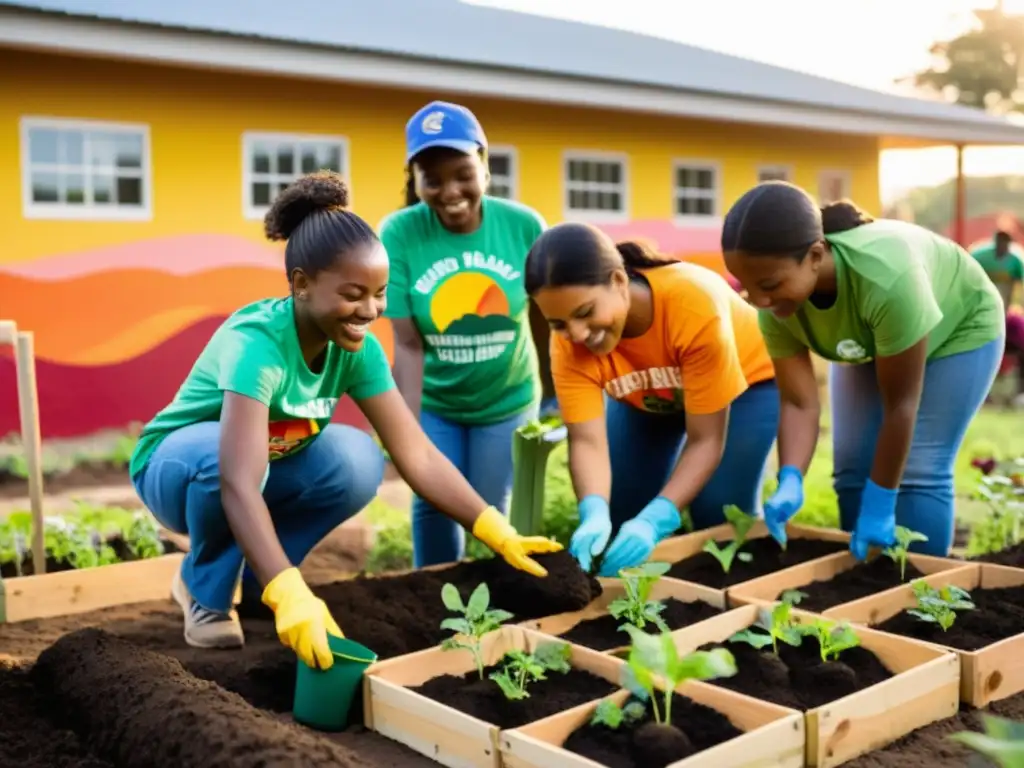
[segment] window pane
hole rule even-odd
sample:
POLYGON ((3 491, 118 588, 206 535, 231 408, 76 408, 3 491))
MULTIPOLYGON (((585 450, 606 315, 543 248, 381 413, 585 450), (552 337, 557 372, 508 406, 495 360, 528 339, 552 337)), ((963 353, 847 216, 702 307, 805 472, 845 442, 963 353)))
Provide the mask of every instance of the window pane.
POLYGON ((41 172, 34 172, 32 175, 32 198, 34 202, 53 203, 59 202, 59 179, 57 173, 41 172))
POLYGON ((85 134, 80 131, 60 131, 60 162, 67 165, 82 166, 85 164, 85 157, 84 146, 85 134))
POLYGON ((120 205, 129 205, 140 206, 143 204, 142 181, 140 178, 132 177, 118 177, 117 182, 117 199, 120 205))
POLYGON ((611 205, 610 210, 618 212, 624 210, 622 202, 622 198, 621 194, 616 192, 617 193, 611 193, 611 205))
POLYGON ((252 145, 251 164, 251 168, 254 173, 272 173, 271 163, 272 164, 270 147, 263 143, 256 143, 252 145))
POLYGON ((714 188, 713 174, 710 169, 702 169, 697 172, 697 184, 698 188, 708 190, 714 188))
POLYGON ((568 179, 571 181, 575 181, 579 180, 580 169, 579 168, 579 161, 574 160, 570 160, 568 166, 568 179))
POLYGON ((609 165, 610 171, 610 181, 615 184, 619 184, 622 183, 622 175, 623 169, 621 164, 617 163, 613 163, 609 165))
POLYGON ((85 189, 84 176, 81 174, 67 174, 63 177, 64 187, 64 202, 69 204, 82 205, 85 203, 85 189))
POLYGON ((125 168, 142 168, 143 144, 142 136, 135 134, 122 134, 116 135, 116 163, 118 167, 125 168))
POLYGON ((710 216, 714 214, 714 209, 713 200, 709 198, 699 198, 696 202, 696 207, 698 215, 710 216))
POLYGON ((252 204, 255 206, 269 206, 271 202, 270 184, 263 182, 252 184, 252 204))
POLYGON ((93 192, 93 199, 96 204, 111 204, 117 202, 115 182, 113 175, 101 174, 95 174, 92 176, 93 192))
POLYGON ((492 181, 489 191, 489 194, 495 197, 510 199, 511 197, 511 187, 505 183, 492 181))
POLYGON ((34 128, 29 130, 30 158, 32 163, 42 163, 55 164, 59 162, 58 149, 58 131, 51 129, 34 128))
POLYGON ((277 150, 277 173, 282 174, 295 174, 295 160, 294 151, 291 146, 280 146, 277 150))
POLYGON ((116 164, 117 146, 117 136, 111 133, 99 132, 89 132, 89 143, 90 163, 95 167, 112 167, 116 164))
POLYGON ((488 159, 489 161, 489 168, 492 175, 505 176, 510 175, 510 157, 506 155, 490 155, 488 159))
POLYGON ((340 174, 342 170, 342 149, 340 145, 334 144, 322 144, 317 147, 318 168, 331 170, 340 174))
POLYGON ((304 145, 301 149, 301 172, 305 174, 314 172, 320 169, 317 153, 317 147, 314 145, 304 145))
POLYGON ((571 189, 569 192, 569 207, 573 210, 578 210, 582 209, 583 203, 582 194, 583 193, 576 189, 571 189))

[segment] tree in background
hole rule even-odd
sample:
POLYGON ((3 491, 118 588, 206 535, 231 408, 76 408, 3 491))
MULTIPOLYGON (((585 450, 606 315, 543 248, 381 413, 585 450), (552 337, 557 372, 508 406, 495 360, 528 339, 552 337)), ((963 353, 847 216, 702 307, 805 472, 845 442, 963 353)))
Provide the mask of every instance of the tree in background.
POLYGON ((913 76, 916 85, 941 94, 950 100, 963 105, 1003 114, 1015 111, 1024 111, 1024 93, 1021 86, 1024 56, 1024 16, 1011 16, 1005 13, 1001 0, 993 8, 974 10, 976 22, 971 30, 951 40, 934 43, 930 51, 935 61, 932 67, 913 76))

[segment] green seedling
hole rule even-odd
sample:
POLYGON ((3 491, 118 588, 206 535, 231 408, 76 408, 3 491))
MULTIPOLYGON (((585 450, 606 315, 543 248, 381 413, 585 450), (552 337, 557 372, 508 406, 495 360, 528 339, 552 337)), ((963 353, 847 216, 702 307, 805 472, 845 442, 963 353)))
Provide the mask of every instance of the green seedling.
POLYGON ((982 713, 981 717, 984 733, 968 731, 951 734, 948 738, 965 746, 982 756, 1000 768, 1024 768, 1024 723, 982 713))
POLYGON ((467 603, 463 603, 457 588, 448 582, 442 587, 441 596, 445 606, 449 611, 464 614, 456 618, 449 617, 442 621, 440 628, 456 632, 455 636, 447 638, 441 644, 442 650, 467 649, 472 655, 481 680, 483 677, 484 666, 481 648, 481 640, 484 635, 498 628, 514 616, 510 613, 500 609, 489 609, 490 595, 488 585, 484 581, 474 589, 467 603))
POLYGON ((770 613, 763 610, 759 612, 758 622, 747 629, 736 633, 729 638, 729 642, 745 642, 757 649, 763 648, 770 644, 774 653, 778 655, 778 642, 781 641, 793 647, 800 647, 805 629, 793 620, 791 613, 793 604, 799 602, 806 594, 796 590, 788 590, 781 595, 781 602, 777 603, 770 613))
POLYGON ((736 675, 737 671, 734 657, 727 649, 717 648, 710 651, 698 651, 681 657, 669 632, 664 632, 659 635, 651 635, 630 625, 626 625, 626 631, 630 634, 632 643, 626 665, 623 669, 622 685, 641 701, 650 701, 655 722, 666 725, 671 724, 671 706, 673 693, 682 682, 689 679, 706 680, 736 675), (656 679, 662 684, 663 706, 658 708, 655 685, 656 679))
POLYGON ((635 567, 621 569, 619 573, 626 595, 611 602, 608 607, 609 613, 617 619, 624 619, 626 623, 618 628, 622 631, 627 624, 642 629, 649 623, 653 624, 661 631, 668 631, 668 627, 660 615, 665 607, 664 603, 649 599, 653 586, 671 568, 669 563, 649 562, 635 567))
POLYGON ((907 613, 924 622, 936 624, 945 632, 955 623, 957 611, 973 610, 975 606, 968 592, 956 586, 948 585, 937 589, 921 581, 913 584, 912 588, 917 601, 917 608, 908 609, 907 613))
POLYGON ((750 530, 757 521, 754 517, 746 514, 734 505, 729 505, 724 508, 724 514, 727 521, 734 529, 734 538, 726 546, 722 547, 711 538, 704 544, 703 551, 713 555, 721 565, 725 573, 729 573, 735 559, 745 562, 750 562, 753 558, 752 554, 738 551, 743 545, 750 530))
POLYGON ((860 645, 860 638, 853 629, 846 623, 837 624, 826 619, 818 619, 812 623, 802 626, 800 632, 805 636, 815 637, 819 643, 821 659, 825 662, 838 660, 841 652, 851 649, 860 645))
POLYGON ((621 708, 614 700, 605 699, 598 705, 590 721, 590 725, 602 725, 614 731, 624 724, 629 725, 640 722, 646 714, 646 707, 643 702, 633 698, 621 708))
POLYGON ((519 700, 529 697, 527 687, 529 683, 546 679, 546 673, 551 672, 566 674, 571 670, 569 660, 572 652, 569 644, 558 642, 541 643, 533 654, 521 650, 511 650, 506 652, 502 659, 502 669, 489 676, 499 687, 508 700, 519 700))
POLYGON ((902 526, 896 526, 895 531, 896 542, 893 546, 883 551, 883 554, 888 557, 895 563, 899 565, 901 581, 905 581, 905 572, 909 548, 912 543, 928 541, 928 537, 921 533, 914 531, 902 526))

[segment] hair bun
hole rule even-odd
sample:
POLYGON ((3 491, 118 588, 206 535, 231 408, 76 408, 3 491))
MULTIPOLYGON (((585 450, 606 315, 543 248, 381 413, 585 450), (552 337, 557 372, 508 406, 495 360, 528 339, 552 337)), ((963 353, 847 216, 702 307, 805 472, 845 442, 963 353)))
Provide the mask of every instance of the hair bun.
POLYGON ((349 189, 341 175, 332 171, 319 171, 301 177, 279 193, 264 219, 265 233, 269 240, 287 240, 303 221, 311 214, 317 211, 341 208, 347 208, 349 201, 349 189))

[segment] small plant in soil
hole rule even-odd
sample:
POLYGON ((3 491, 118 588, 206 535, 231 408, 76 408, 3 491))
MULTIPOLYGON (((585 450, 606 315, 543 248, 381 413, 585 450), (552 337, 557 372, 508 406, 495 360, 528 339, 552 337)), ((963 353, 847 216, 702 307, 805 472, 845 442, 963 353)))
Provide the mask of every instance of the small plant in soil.
POLYGON ((978 766, 994 764, 1002 768, 1024 768, 1024 723, 988 714, 980 714, 984 732, 965 731, 952 734, 947 738, 962 744, 986 759, 970 763, 978 766))
POLYGON ((448 610, 462 615, 456 618, 448 617, 441 622, 441 628, 455 632, 455 636, 447 638, 441 644, 442 650, 466 649, 472 654, 480 679, 483 679, 484 664, 481 649, 481 640, 484 635, 499 628, 502 624, 512 618, 512 614, 507 611, 489 608, 490 598, 488 585, 484 582, 478 585, 471 594, 469 600, 464 604, 457 588, 451 583, 444 584, 441 591, 442 601, 448 610))
POLYGON ((900 567, 900 580, 905 582, 905 573, 910 544, 917 542, 928 541, 928 536, 901 526, 895 526, 895 544, 882 552, 900 567))
POLYGON ((724 509, 724 516, 733 529, 735 538, 722 548, 714 539, 709 539, 702 549, 716 558, 721 565, 725 573, 729 572, 735 559, 745 562, 749 562, 754 558, 750 553, 738 551, 743 545, 750 530, 756 522, 756 518, 746 514, 735 505, 727 505, 724 509))
POLYGON ((991 466, 981 479, 976 491, 976 497, 988 505, 988 515, 972 524, 967 547, 967 555, 972 558, 991 553, 999 552, 1014 546, 1022 540, 1022 523, 1024 519, 1024 491, 1019 480, 1023 462, 1020 458, 1010 462, 998 462, 991 460, 991 466))
POLYGON ((669 563, 649 562, 635 567, 619 570, 619 576, 623 583, 626 595, 611 602, 608 607, 609 613, 617 619, 624 619, 625 623, 618 628, 625 632, 625 626, 630 625, 643 629, 649 622, 663 632, 670 630, 660 615, 665 608, 664 602, 649 599, 651 591, 656 583, 671 567, 669 563))
POLYGON ((952 627, 956 620, 956 611, 974 610, 975 606, 968 592, 956 586, 948 585, 937 589, 924 582, 915 582, 912 587, 917 601, 917 608, 908 609, 907 613, 924 622, 936 624, 945 632, 952 627))
POLYGON ((781 595, 781 601, 774 606, 770 613, 763 610, 759 612, 759 618, 756 624, 745 630, 736 633, 729 638, 729 642, 745 642, 758 650, 771 644, 774 654, 778 655, 778 640, 797 648, 801 644, 805 628, 795 622, 792 617, 792 606, 806 595, 802 592, 795 590, 788 590, 781 595))
POLYGON ((546 679, 546 673, 551 672, 566 674, 571 670, 569 661, 571 654, 571 649, 568 643, 551 642, 540 644, 534 653, 516 649, 507 651, 502 660, 502 670, 492 673, 490 677, 499 687, 508 700, 519 700, 529 697, 527 689, 529 683, 546 679))
POLYGON ((802 635, 816 638, 819 644, 822 662, 837 661, 842 652, 860 646, 860 638, 849 624, 844 623, 838 624, 825 618, 820 618, 813 622, 802 626, 800 630, 802 635))

